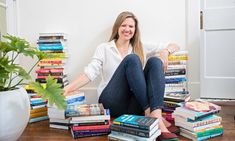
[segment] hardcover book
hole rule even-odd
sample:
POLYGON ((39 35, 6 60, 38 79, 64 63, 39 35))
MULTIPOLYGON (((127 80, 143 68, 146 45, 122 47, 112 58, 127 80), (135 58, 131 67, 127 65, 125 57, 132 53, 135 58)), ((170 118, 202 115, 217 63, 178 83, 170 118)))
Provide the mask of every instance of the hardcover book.
POLYGON ((132 127, 136 128, 143 129, 150 131, 157 125, 159 120, 157 118, 145 117, 146 116, 132 115, 125 114, 117 118, 113 121, 113 124, 124 126, 132 127))

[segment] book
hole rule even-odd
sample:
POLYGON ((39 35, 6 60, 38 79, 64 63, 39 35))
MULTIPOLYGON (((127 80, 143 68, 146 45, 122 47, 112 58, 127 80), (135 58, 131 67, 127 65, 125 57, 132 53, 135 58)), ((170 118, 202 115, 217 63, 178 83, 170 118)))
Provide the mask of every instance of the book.
POLYGON ((106 125, 110 123, 110 121, 108 120, 102 120, 100 121, 89 121, 85 122, 87 121, 73 123, 70 121, 71 124, 73 124, 73 126, 85 126, 98 125, 106 125))
POLYGON ((124 138, 125 140, 130 141, 134 140, 134 141, 138 140, 136 141, 155 141, 156 139, 161 133, 160 129, 156 131, 152 136, 148 138, 144 137, 141 137, 125 133, 113 131, 110 132, 112 133, 108 135, 108 138, 114 138, 118 140, 120 140, 124 138))
POLYGON ((42 112, 46 111, 47 113, 47 107, 40 107, 42 108, 32 109, 30 110, 30 114, 41 112, 42 112))
POLYGON ((177 102, 164 100, 164 106, 171 107, 169 108, 174 108, 183 106, 183 102, 177 102))
POLYGON ((211 115, 215 113, 218 113, 221 109, 221 107, 212 103, 200 100, 192 100, 194 101, 189 101, 184 103, 184 106, 180 107, 177 107, 175 111, 174 112, 175 115, 177 115, 194 120, 211 115))
POLYGON ((51 128, 61 129, 68 130, 69 128, 69 126, 67 125, 61 125, 54 123, 50 123, 49 126, 51 128))
POLYGON ((47 111, 41 111, 43 112, 31 113, 30 114, 30 118, 35 118, 45 116, 47 116, 47 111))
POLYGON ((103 129, 91 130, 77 131, 73 131, 72 129, 70 130, 73 138, 75 139, 83 137, 99 136, 106 135, 110 133, 110 129, 103 129))
POLYGON ((164 100, 166 101, 181 102, 185 102, 190 100, 191 95, 189 94, 175 93, 166 93, 164 96, 164 100))
POLYGON ((41 116, 43 117, 31 118, 29 119, 29 123, 32 123, 44 120, 47 120, 48 118, 48 116, 41 116))
POLYGON ((72 123, 80 122, 84 121, 88 121, 103 120, 110 120, 110 113, 109 109, 104 109, 104 114, 100 115, 94 115, 86 116, 82 116, 72 117, 71 120, 72 123))
POLYGON ((104 108, 102 104, 100 103, 96 104, 89 104, 73 105, 68 105, 67 109, 66 109, 65 113, 67 117, 82 116, 100 115, 103 115, 104 113, 104 108))
POLYGON ((204 141, 206 137, 208 140, 208 136, 210 138, 214 136, 212 135, 223 134, 224 130, 222 126, 223 125, 216 125, 218 126, 214 126, 209 128, 204 129, 194 132, 188 130, 183 128, 180 128, 181 131, 180 134, 183 133, 190 137, 190 139, 204 139, 204 141))
POLYGON ((177 116, 173 115, 176 123, 179 123, 179 127, 180 125, 184 125, 184 128, 188 127, 189 130, 191 128, 192 129, 196 127, 200 127, 201 126, 210 124, 220 122, 222 121, 222 118, 220 116, 214 115, 210 115, 196 120, 192 120, 185 118, 181 116, 175 115, 177 116))
POLYGON ((191 127, 186 125, 183 123, 175 122, 175 125, 180 127, 184 127, 183 128, 188 130, 192 132, 194 132, 205 129, 212 127, 221 125, 221 122, 216 122, 204 125, 195 127, 191 127))
POLYGON ((129 134, 136 135, 142 137, 146 137, 148 138, 152 136, 158 129, 158 125, 155 126, 152 130, 148 131, 149 130, 144 130, 136 128, 129 127, 125 126, 115 125, 117 124, 112 124, 110 127, 111 130, 114 131, 121 132, 129 134))
POLYGON ((50 39, 54 39, 52 40, 59 39, 67 39, 67 36, 69 36, 65 33, 39 33, 39 40, 50 39))
POLYGON ((118 117, 119 118, 114 119, 113 124, 124 126, 137 128, 142 129, 144 129, 150 131, 157 125, 159 120, 156 118, 142 116, 136 115, 131 115, 125 114, 118 117))
POLYGON ((109 129, 109 128, 111 124, 109 120, 108 124, 102 125, 94 125, 80 126, 74 126, 76 125, 71 126, 72 130, 75 131, 90 130, 105 129, 109 129))

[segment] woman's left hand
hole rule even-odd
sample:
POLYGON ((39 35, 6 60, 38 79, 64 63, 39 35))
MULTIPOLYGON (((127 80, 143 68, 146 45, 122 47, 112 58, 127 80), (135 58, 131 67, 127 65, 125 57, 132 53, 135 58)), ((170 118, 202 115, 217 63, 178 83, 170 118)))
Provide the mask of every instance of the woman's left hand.
POLYGON ((168 64, 168 56, 176 51, 180 50, 180 47, 176 44, 172 43, 171 42, 168 46, 159 53, 159 57, 162 61, 163 62, 164 72, 167 70, 168 64))

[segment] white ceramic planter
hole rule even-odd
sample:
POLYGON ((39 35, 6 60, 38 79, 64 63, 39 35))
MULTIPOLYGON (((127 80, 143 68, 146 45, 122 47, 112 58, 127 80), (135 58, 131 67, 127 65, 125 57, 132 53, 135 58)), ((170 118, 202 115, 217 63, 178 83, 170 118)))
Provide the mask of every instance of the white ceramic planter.
POLYGON ((27 125, 29 118, 30 109, 30 105, 28 95, 25 89, 24 88, 20 88, 16 90, 0 92, 0 141, 15 141, 20 137, 27 125))

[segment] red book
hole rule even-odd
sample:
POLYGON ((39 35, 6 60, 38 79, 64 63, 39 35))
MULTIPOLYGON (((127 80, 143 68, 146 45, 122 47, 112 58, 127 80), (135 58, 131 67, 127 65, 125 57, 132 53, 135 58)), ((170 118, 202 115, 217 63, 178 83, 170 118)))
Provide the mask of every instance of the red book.
POLYGON ((111 124, 111 123, 109 120, 107 125, 95 125, 81 126, 72 126, 72 130, 75 131, 90 130, 106 129, 109 129, 111 124))

